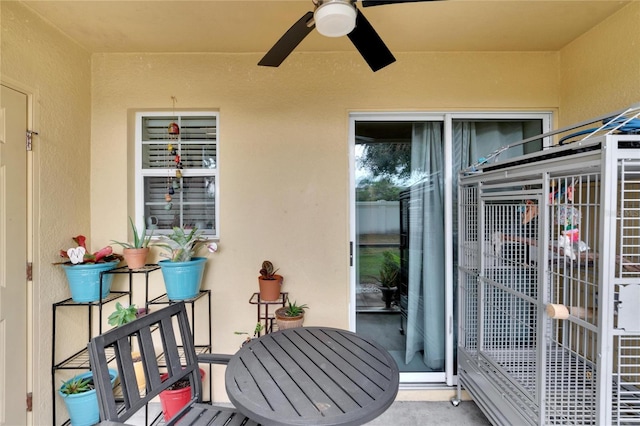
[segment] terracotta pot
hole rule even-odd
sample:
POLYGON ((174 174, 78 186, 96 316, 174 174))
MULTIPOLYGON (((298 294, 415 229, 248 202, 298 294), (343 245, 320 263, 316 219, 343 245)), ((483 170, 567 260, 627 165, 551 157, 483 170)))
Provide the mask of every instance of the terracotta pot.
POLYGON ((275 301, 279 299, 280 295, 283 278, 281 275, 274 275, 274 279, 271 280, 258 277, 259 282, 260 294, 260 301, 275 301))
POLYGON ((278 308, 275 312, 275 316, 277 325, 279 330, 301 327, 303 323, 304 319, 304 314, 294 317, 289 317, 285 315, 287 307, 278 308))
POLYGON ((144 267, 146 264, 146 259, 149 252, 149 248, 124 248, 123 251, 123 255, 129 269, 138 269, 144 267))

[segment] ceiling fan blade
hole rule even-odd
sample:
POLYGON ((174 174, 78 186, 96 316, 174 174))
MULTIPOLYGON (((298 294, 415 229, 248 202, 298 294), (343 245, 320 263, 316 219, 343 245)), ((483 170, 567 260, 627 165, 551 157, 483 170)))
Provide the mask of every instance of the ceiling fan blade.
POLYGON ((374 72, 392 63, 396 60, 391 52, 384 43, 373 27, 361 12, 357 10, 356 27, 348 36, 351 41, 374 72))
POLYGON ((391 4, 403 3, 416 2, 437 1, 441 1, 439 0, 362 0, 362 6, 365 7, 382 5, 391 4))
POLYGON ((257 65, 265 66, 278 67, 309 33, 314 29, 315 25, 313 22, 313 12, 309 11, 294 24, 287 31, 266 54, 257 65))

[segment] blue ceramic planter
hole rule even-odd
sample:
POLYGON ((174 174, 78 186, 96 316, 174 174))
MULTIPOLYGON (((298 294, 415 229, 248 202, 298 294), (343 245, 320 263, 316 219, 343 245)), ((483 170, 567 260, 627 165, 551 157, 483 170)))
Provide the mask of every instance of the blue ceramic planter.
POLYGON ((159 262, 162 272, 165 284, 167 296, 170 300, 184 300, 193 298, 197 296, 199 292, 205 266, 207 258, 201 257, 193 257, 192 260, 185 262, 172 262, 169 260, 163 260, 159 262))
MULTIPOLYGON (((98 402, 95 389, 86 392, 68 395, 62 393, 61 390, 58 391, 64 401, 70 417, 71 426, 89 426, 100 422, 98 402)), ((117 371, 110 369, 109 372, 111 379, 112 386, 117 378, 117 371)), ((92 372, 86 372, 75 377, 85 378, 92 377, 92 372)))
POLYGON ((100 273, 106 271, 113 269, 118 265, 118 260, 106 263, 67 265, 62 265, 66 273, 73 301, 81 303, 94 302, 106 297, 110 291, 113 278, 113 274, 106 274, 103 276, 102 289, 102 294, 100 294, 100 273))

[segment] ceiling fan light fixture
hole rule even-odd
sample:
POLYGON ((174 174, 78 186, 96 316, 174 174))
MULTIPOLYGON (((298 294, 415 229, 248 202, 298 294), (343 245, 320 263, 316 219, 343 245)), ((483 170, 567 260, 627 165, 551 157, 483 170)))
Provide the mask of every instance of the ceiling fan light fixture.
POLYGON ((321 34, 328 37, 340 37, 351 33, 355 27, 357 12, 354 6, 350 0, 330 0, 324 2, 318 6, 314 13, 314 19, 317 31, 321 34))

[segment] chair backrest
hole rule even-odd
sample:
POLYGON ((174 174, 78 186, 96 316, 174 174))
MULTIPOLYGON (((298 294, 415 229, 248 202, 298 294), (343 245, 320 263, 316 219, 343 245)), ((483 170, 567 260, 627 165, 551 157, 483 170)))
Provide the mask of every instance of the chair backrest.
MULTIPOLYGON (((123 422, 147 404, 160 393, 181 379, 188 378, 192 391, 192 403, 202 401, 202 386, 193 339, 184 302, 179 302, 106 332, 91 339, 88 345, 91 366, 99 404, 101 419, 123 422), (132 350, 139 351, 146 383, 144 387, 138 386, 132 354, 132 350), (112 389, 108 368, 117 368, 120 382, 112 389), (163 382, 161 376, 165 372, 168 376, 163 382)), ((180 416, 179 412, 171 418, 176 421, 180 416)))

